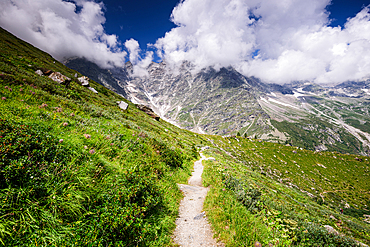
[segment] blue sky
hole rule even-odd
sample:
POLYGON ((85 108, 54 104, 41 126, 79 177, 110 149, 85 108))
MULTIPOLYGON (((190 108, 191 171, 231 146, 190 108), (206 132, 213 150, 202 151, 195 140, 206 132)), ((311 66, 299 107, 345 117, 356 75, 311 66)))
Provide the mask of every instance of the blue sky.
POLYGON ((347 19, 347 18, 351 18, 355 16, 362 8, 367 6, 370 4, 370 0, 333 0, 331 5, 328 6, 327 10, 331 13, 330 17, 333 21, 332 20, 331 26, 336 26, 340 25, 343 26, 347 19))
POLYGON ((70 57, 84 57, 104 68, 115 66, 123 66, 128 59, 133 62, 135 75, 145 75, 145 69, 152 60, 159 61, 164 58, 171 69, 177 69, 185 59, 193 63, 195 71, 210 66, 216 69, 227 66, 232 66, 244 75, 258 77, 267 82, 286 83, 297 80, 309 80, 320 84, 337 83, 349 80, 359 80, 370 78, 370 6, 370 0, 215 0, 115 0, 0 0, 0 26, 22 39, 49 53, 61 61, 70 57))
MULTIPOLYGON (((136 39, 139 43, 142 50, 146 49, 148 43, 154 44, 158 38, 164 37, 165 33, 177 26, 169 20, 173 8, 180 2, 176 0, 103 0, 105 7, 105 13, 106 21, 105 26, 107 33, 117 34, 122 41, 132 38, 136 39)), ((330 26, 334 27, 339 25, 343 27, 344 24, 348 18, 353 17, 364 7, 370 4, 370 0, 332 0, 332 4, 327 7, 327 9, 330 13, 330 19, 332 19, 330 26)))

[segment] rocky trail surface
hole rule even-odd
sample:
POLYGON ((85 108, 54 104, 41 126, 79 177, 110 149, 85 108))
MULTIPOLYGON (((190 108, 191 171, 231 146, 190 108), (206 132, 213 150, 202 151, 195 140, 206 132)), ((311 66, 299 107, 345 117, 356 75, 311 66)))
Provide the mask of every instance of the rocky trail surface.
POLYGON ((222 247, 225 245, 213 238, 213 233, 203 210, 203 204, 208 191, 208 188, 203 187, 201 177, 203 170, 202 160, 212 159, 214 158, 206 158, 201 152, 201 159, 194 163, 194 171, 191 177, 188 181, 188 185, 183 184, 179 184, 180 190, 186 195, 180 203, 179 213, 179 217, 176 221, 177 226, 174 235, 174 239, 175 243, 182 247, 190 247, 203 246, 209 247, 213 246, 222 247))

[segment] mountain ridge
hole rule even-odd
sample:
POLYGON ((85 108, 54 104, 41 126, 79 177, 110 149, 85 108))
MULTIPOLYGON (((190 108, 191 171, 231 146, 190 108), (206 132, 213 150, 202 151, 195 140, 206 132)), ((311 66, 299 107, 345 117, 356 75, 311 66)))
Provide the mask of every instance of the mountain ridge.
MULTIPOLYGON (((363 126, 369 122, 370 80, 359 82, 348 82, 339 84, 333 87, 325 87, 309 82, 298 82, 288 83, 284 85, 264 83, 257 78, 243 76, 232 67, 222 68, 218 71, 212 68, 204 69, 197 73, 193 74, 190 62, 184 62, 175 74, 169 71, 165 62, 157 63, 153 62, 147 67, 148 76, 142 77, 132 77, 133 65, 128 61, 125 68, 115 68, 110 71, 112 78, 120 83, 115 82, 115 88, 122 91, 126 97, 134 103, 147 105, 163 118, 180 127, 200 133, 227 135, 240 135, 277 142, 283 142, 317 151, 327 150, 370 155, 370 130, 363 126), (341 138, 333 138, 333 132, 338 132, 341 138), (345 115, 339 106, 347 107, 345 115), (285 125, 296 125, 288 129, 285 125)), ((85 70, 85 75, 90 72, 85 70)))

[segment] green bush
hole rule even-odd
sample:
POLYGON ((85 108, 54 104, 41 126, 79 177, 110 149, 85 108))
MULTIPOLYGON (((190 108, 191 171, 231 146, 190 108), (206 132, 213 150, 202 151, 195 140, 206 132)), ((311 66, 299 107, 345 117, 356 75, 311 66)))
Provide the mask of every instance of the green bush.
POLYGON ((310 246, 325 247, 329 246, 336 247, 338 246, 343 247, 350 247, 359 246, 355 240, 345 237, 346 236, 337 235, 333 233, 329 233, 325 228, 312 224, 308 224, 301 228, 303 229, 297 228, 295 231, 295 236, 293 244, 295 246, 310 246))

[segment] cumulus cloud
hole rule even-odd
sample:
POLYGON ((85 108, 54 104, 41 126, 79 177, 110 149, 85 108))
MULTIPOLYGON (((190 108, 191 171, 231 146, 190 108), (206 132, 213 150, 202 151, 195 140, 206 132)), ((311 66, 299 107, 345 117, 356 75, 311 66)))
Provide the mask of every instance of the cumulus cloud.
POLYGON ((129 58, 129 59, 133 66, 133 74, 132 76, 144 77, 149 75, 147 69, 153 59, 153 52, 151 51, 147 51, 143 59, 140 55, 140 51, 141 51, 138 41, 134 40, 135 39, 130 39, 125 42, 125 46, 129 52, 130 53, 129 58))
POLYGON ((171 19, 177 26, 156 42, 155 46, 158 50, 161 57, 174 67, 179 66, 183 60, 192 61, 197 70, 209 66, 217 68, 231 65, 245 75, 258 77, 268 82, 285 83, 297 80, 308 80, 323 84, 328 83, 337 83, 349 80, 358 80, 370 76, 370 12, 367 6, 353 18, 348 20, 344 28, 327 26, 330 22, 326 6, 330 4, 330 0, 284 0, 280 1, 272 0, 183 0, 172 12, 171 19))
POLYGON ((84 57, 87 59, 96 63, 102 67, 107 68, 113 66, 122 66, 125 61, 126 52, 120 50, 117 35, 109 35, 105 33, 103 25, 105 21, 103 10, 103 4, 92 1, 84 0, 77 0, 73 2, 60 0, 0 0, 0 25, 20 38, 51 54, 58 60, 74 56, 84 57))

